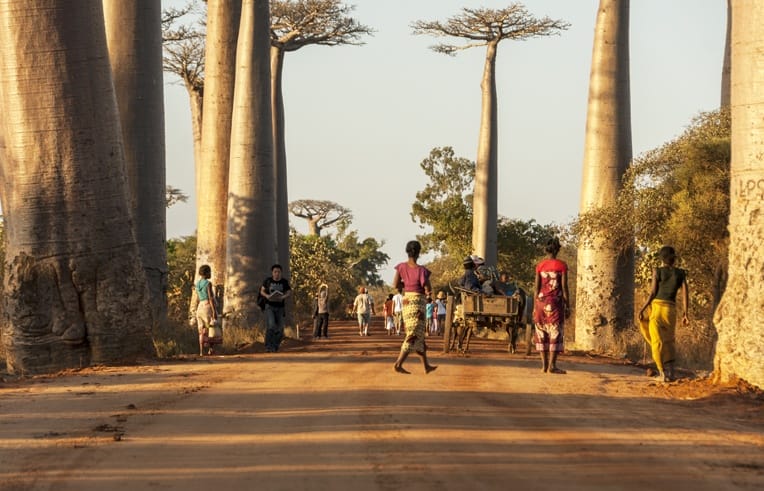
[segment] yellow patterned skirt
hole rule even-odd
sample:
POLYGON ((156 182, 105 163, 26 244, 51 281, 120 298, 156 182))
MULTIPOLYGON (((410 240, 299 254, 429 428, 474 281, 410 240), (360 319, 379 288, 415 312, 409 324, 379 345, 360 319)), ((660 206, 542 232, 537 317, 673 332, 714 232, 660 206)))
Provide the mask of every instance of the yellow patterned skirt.
POLYGON ((412 292, 404 292, 403 318, 405 331, 405 338, 401 347, 401 352, 412 352, 423 353, 426 351, 425 338, 425 312, 426 300, 424 294, 412 292))

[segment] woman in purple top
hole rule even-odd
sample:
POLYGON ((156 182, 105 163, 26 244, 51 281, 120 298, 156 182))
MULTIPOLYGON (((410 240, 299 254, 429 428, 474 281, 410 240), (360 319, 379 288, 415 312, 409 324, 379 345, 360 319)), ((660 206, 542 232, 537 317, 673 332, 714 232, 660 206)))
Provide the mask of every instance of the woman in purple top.
POLYGON ((425 335, 425 298, 431 293, 430 279, 430 271, 423 266, 417 264, 417 260, 421 251, 421 244, 417 241, 409 241, 406 246, 407 261, 396 265, 393 283, 393 287, 397 289, 402 288, 404 293, 403 312, 405 331, 405 338, 402 344, 399 356, 395 363, 394 368, 396 372, 408 374, 409 372, 403 368, 403 364, 407 357, 412 351, 417 353, 422 359, 426 374, 438 368, 428 363, 426 354, 425 335))

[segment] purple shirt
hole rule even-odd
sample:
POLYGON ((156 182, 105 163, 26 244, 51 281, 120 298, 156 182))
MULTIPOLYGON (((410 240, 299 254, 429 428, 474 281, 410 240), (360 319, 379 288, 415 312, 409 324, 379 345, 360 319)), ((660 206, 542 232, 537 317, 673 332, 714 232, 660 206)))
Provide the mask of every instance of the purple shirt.
POLYGON ((398 273, 403 283, 405 292, 412 292, 424 294, 425 290, 424 288, 430 276, 431 272, 426 268, 424 266, 418 265, 414 268, 410 267, 406 261, 395 266, 395 269, 398 273))

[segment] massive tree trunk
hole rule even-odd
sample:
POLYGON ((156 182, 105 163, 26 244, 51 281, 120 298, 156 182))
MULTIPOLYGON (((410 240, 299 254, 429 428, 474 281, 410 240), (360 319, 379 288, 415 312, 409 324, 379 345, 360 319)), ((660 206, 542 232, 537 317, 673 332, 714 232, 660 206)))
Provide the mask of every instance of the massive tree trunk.
MULTIPOLYGON (((596 24, 591 69, 580 212, 584 213, 614 203, 621 188, 622 180, 632 158, 630 110, 629 61, 629 0, 600 0, 596 24)), ((621 251, 600 236, 582 244, 578 247, 575 344, 581 349, 597 349, 615 332, 632 324, 634 315, 634 266, 633 247, 621 251)))
POLYGON ((715 316, 718 338, 715 360, 715 379, 725 382, 740 378, 764 389, 764 324, 762 320, 764 316, 764 281, 764 155, 764 32, 761 28, 764 23, 764 4, 758 0, 736 0, 732 5, 732 57, 731 86, 732 141, 729 276, 727 287, 715 316))
POLYGON ((277 244, 278 261, 282 264, 284 277, 290 277, 289 266, 290 257, 289 240, 289 212, 285 134, 284 106, 282 88, 282 77, 285 51, 273 45, 270 49, 271 71, 271 101, 273 116, 273 131, 274 171, 276 195, 276 220, 277 232, 276 236, 277 244))
POLYGON ((730 103, 730 84, 731 62, 730 58, 731 40, 731 23, 732 19, 731 8, 731 0, 727 0, 727 18, 725 42, 725 48, 724 50, 721 83, 721 107, 729 107, 730 103))
POLYGON ((208 5, 205 63, 205 83, 202 119, 202 147, 197 190, 197 272, 200 265, 207 264, 212 268, 212 283, 219 301, 225 281, 228 179, 231 133, 231 123, 235 77, 236 49, 242 0, 209 0, 208 5))
POLYGON ((131 219, 121 132, 105 38, 101 0, 26 0, 22 8, 17 0, 0 0, 0 128, 2 203, 6 229, 5 277, 1 326, 9 370, 18 373, 37 373, 72 367, 134 359, 150 352, 150 308, 148 291, 131 219))
POLYGON ((239 40, 237 48, 236 70, 229 181, 226 277, 224 313, 226 324, 250 327, 258 317, 257 294, 264 278, 269 275, 269 268, 277 258, 277 248, 274 239, 276 231, 276 199, 274 185, 272 114, 271 108, 270 37, 270 16, 268 0, 243 0, 239 40))
POLYGON ((140 0, 103 0, 106 36, 122 130, 131 207, 142 262, 147 278, 156 322, 165 322, 167 311, 166 290, 167 286, 166 225, 166 183, 161 13, 160 2, 147 2, 140 0))
POLYGON ((476 164, 475 180, 473 202, 473 221, 472 244, 474 251, 485 259, 486 263, 496 265, 498 256, 497 247, 497 205, 498 171, 497 104, 495 65, 498 45, 498 41, 493 41, 488 43, 483 76, 481 83, 482 101, 479 140, 476 164))

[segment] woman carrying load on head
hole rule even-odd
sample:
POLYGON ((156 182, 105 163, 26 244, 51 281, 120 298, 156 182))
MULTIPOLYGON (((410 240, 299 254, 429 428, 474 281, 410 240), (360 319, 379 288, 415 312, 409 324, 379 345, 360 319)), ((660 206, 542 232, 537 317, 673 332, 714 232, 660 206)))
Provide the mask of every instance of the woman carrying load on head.
POLYGON ((416 263, 421 251, 421 244, 417 241, 409 241, 406 246, 407 260, 395 266, 395 273, 393 281, 393 288, 402 288, 404 293, 403 306, 403 313, 405 332, 405 336, 399 356, 394 365, 394 370, 399 373, 411 373, 403 368, 403 364, 410 352, 416 352, 422 359, 426 374, 438 368, 428 363, 426 352, 425 335, 425 305, 427 296, 431 294, 430 275, 430 270, 416 263))
POLYGON ((684 325, 689 324, 688 314, 689 304, 689 290, 687 284, 687 274, 685 270, 674 267, 676 256, 674 248, 669 246, 664 246, 659 250, 659 255, 662 261, 662 266, 654 269, 650 295, 641 310, 639 316, 641 333, 651 347, 651 352, 659 373, 658 377, 660 381, 672 381, 674 377, 675 345, 676 299, 677 293, 681 290, 684 309, 682 321, 684 325), (645 312, 649 305, 651 309, 649 317, 645 316, 645 312))

